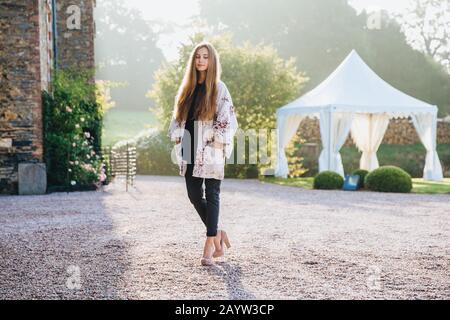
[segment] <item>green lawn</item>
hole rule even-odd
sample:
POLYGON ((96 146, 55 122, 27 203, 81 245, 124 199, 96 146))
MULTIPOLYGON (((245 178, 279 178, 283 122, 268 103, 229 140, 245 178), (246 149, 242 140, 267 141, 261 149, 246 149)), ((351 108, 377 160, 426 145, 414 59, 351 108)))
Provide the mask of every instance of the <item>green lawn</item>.
POLYGON ((305 189, 313 189, 313 177, 297 178, 289 178, 287 179, 275 177, 268 177, 262 176, 260 179, 261 182, 273 183, 275 184, 291 186, 304 188, 305 189))
POLYGON ((110 145, 122 140, 131 138, 143 130, 155 126, 157 122, 154 115, 149 111, 122 110, 113 108, 106 113, 104 120, 104 128, 102 138, 102 142, 103 146, 110 145))
MULTIPOLYGON (((413 178, 413 193, 432 194, 450 194, 450 178, 446 178, 441 182, 437 182, 425 181, 420 178, 413 178)), ((290 178, 286 179, 275 177, 263 177, 259 179, 264 183, 271 183, 290 186, 299 187, 307 189, 313 189, 313 177, 299 178, 290 178)))
POLYGON ((440 182, 436 182, 424 181, 423 179, 419 178, 413 178, 413 188, 412 192, 416 193, 437 194, 450 194, 450 178, 445 178, 444 181, 440 182))

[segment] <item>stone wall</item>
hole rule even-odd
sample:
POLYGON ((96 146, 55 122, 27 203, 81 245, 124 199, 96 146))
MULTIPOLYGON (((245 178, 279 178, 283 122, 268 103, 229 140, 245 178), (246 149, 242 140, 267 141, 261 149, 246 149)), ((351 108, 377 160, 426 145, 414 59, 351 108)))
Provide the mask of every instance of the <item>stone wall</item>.
MULTIPOLYGON (((54 61, 53 20, 52 0, 0 0, 0 193, 13 194, 18 193, 18 167, 21 162, 43 162, 43 132, 41 90, 48 90, 51 82, 54 61)), ((95 27, 93 17, 94 0, 57 0, 56 16, 57 28, 57 64, 59 68, 94 69, 94 41, 95 27)))
POLYGON ((65 69, 69 68, 84 69, 92 69, 95 67, 94 56, 94 43, 95 27, 93 14, 93 10, 96 2, 92 0, 57 0, 57 45, 58 57, 57 59, 58 67, 65 69))
POLYGON ((43 162, 43 143, 42 120, 40 46, 40 34, 39 27, 40 21, 38 1, 22 0, 0 0, 0 7, 0 193, 17 193, 18 175, 18 163, 30 161, 43 162))
MULTIPOLYGON (((402 118, 404 119, 391 119, 388 127, 382 142, 384 144, 416 144, 421 143, 416 131, 410 119, 402 118)), ((306 142, 313 143, 320 143, 320 133, 319 120, 308 118, 301 122, 298 133, 306 142)), ((440 144, 446 144, 450 143, 450 122, 439 119, 437 129, 437 142, 440 144)), ((354 144, 350 136, 346 140, 345 146, 354 145, 354 144)))

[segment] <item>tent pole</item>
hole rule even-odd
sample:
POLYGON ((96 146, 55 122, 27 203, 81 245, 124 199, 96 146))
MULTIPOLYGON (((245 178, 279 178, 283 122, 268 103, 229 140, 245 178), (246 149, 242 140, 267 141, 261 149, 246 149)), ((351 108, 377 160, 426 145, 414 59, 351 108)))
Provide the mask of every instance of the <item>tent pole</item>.
POLYGON ((328 170, 331 170, 331 140, 332 122, 332 116, 331 107, 330 105, 328 113, 329 115, 328 136, 328 170))
MULTIPOLYGON (((369 116, 369 147, 373 146, 372 145, 372 125, 373 113, 370 113, 369 116)), ((370 156, 368 163, 369 161, 369 168, 366 170, 371 171, 372 165, 371 158, 370 156)))

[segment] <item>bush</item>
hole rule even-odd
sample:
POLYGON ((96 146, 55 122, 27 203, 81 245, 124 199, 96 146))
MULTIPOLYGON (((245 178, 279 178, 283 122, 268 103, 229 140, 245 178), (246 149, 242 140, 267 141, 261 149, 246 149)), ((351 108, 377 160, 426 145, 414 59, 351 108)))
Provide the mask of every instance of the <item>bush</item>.
POLYGON ((358 169, 353 172, 352 175, 358 175, 359 177, 358 185, 357 187, 358 189, 366 187, 365 186, 365 182, 364 184, 365 178, 369 172, 369 171, 362 169, 358 169))
POLYGON ((259 174, 258 166, 255 164, 228 164, 230 165, 225 165, 225 177, 228 178, 249 179, 254 179, 258 178, 259 174))
POLYGON ((331 171, 324 171, 322 172, 317 174, 314 179, 314 189, 325 189, 329 190, 334 189, 340 189, 343 187, 344 181, 343 177, 338 174, 338 173, 331 171))
POLYGON ((241 154, 238 158, 238 138, 234 139, 233 144, 233 152, 230 158, 226 160, 225 171, 225 178, 254 179, 258 178, 260 169, 260 164, 250 163, 249 159, 255 156, 255 153, 250 153, 249 142, 249 137, 245 137, 245 144, 246 146, 242 155, 244 159, 241 159, 241 154), (242 160, 246 161, 242 163, 242 160))
POLYGON ((300 155, 300 151, 301 145, 305 143, 305 140, 301 138, 298 130, 285 149, 286 155, 288 162, 288 166, 289 170, 288 177, 291 178, 296 178, 304 176, 309 170, 304 166, 304 158, 300 155))
POLYGON ((136 143, 137 161, 137 174, 154 175, 179 175, 179 170, 178 165, 173 163, 171 160, 171 152, 174 145, 167 136, 165 132, 161 132, 154 128, 144 131, 133 139, 136 143))
POLYGON ((91 190, 101 182, 106 181, 101 155, 101 136, 103 113, 101 105, 97 103, 95 85, 91 80, 92 76, 91 72, 57 71, 52 84, 53 89, 51 93, 46 92, 42 93, 44 121, 44 155, 47 168, 48 190, 91 190))
POLYGON ((384 166, 378 168, 371 172, 366 176, 365 183, 366 187, 372 191, 389 192, 407 193, 411 191, 412 187, 412 181, 411 177, 407 172, 402 169, 398 167, 392 166, 384 166))

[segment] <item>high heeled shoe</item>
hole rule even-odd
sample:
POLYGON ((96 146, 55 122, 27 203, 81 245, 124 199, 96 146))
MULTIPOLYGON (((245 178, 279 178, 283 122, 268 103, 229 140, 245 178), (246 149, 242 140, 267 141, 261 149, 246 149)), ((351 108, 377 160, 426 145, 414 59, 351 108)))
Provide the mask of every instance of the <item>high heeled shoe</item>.
POLYGON ((221 234, 220 244, 221 248, 220 250, 215 250, 214 254, 213 252, 213 257, 216 258, 223 256, 225 251, 224 248, 223 244, 225 243, 226 247, 229 248, 231 247, 227 233, 223 230, 220 230, 221 234))
POLYGON ((214 265, 214 263, 212 259, 213 258, 209 258, 203 257, 201 259, 201 265, 206 266, 210 266, 214 265))
POLYGON ((201 259, 201 265, 205 266, 209 266, 214 265, 214 261, 213 261, 212 257, 207 257, 203 256, 201 259))

